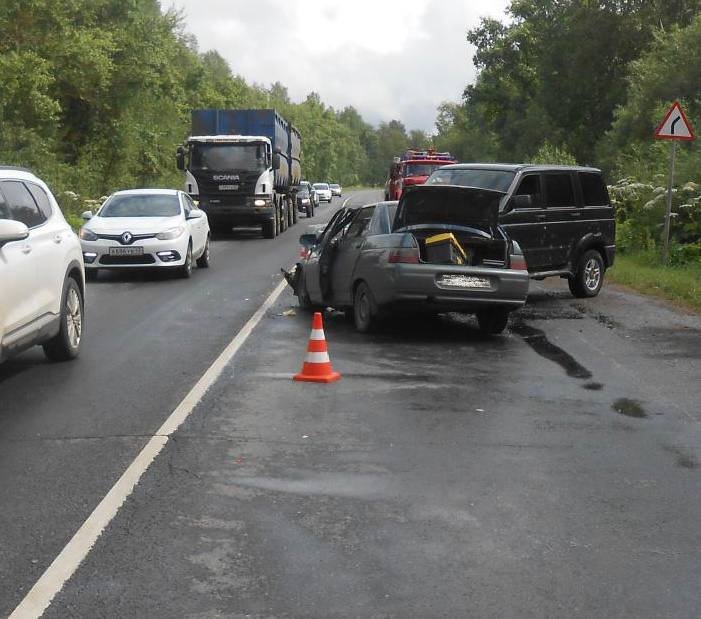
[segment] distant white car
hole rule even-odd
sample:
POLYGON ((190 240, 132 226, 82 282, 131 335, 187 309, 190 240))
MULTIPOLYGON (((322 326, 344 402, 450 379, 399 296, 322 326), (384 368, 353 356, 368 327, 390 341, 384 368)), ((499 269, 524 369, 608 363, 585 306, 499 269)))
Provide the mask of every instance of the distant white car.
POLYGON ((68 360, 77 356, 82 341, 85 282, 81 250, 79 240, 64 218, 52 193, 42 181, 29 171, 18 168, 0 167, 0 361, 37 344, 43 345, 46 356, 53 360, 68 360))
POLYGON ((176 269, 181 277, 190 277, 194 261, 200 269, 208 267, 210 260, 210 231, 207 215, 195 205, 191 198, 183 191, 164 189, 139 189, 116 192, 110 196, 94 216, 89 210, 82 214, 87 221, 80 232, 80 237, 87 276, 95 277, 99 269, 149 268, 176 269))
POLYGON ((319 201, 323 201, 332 202, 332 192, 330 186, 326 183, 315 183, 313 186, 317 193, 319 201))
POLYGON ((329 186, 333 196, 338 197, 342 197, 342 188, 339 184, 331 183, 333 184, 329 184, 329 186))

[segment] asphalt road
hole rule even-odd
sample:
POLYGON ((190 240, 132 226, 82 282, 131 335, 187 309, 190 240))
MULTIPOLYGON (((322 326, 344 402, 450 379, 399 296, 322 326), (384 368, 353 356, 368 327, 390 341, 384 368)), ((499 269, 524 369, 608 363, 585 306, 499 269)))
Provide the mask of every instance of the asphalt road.
MULTIPOLYGON (((289 379, 302 363, 311 321, 286 290, 159 456, 47 612, 46 617, 562 617, 697 617, 701 608, 701 526, 701 379, 701 319, 607 284, 596 300, 574 300, 560 280, 533 285, 529 301, 504 336, 482 337, 470 317, 394 320, 373 337, 357 334, 339 312, 325 314, 331 359, 344 378, 333 385, 298 384, 289 379)), ((272 241, 241 233, 212 244, 213 267, 182 281, 153 276, 112 276, 89 286, 87 340, 79 361, 51 366, 34 350, 0 367, 0 616, 13 609, 224 346, 258 308, 280 278, 278 268, 293 261, 302 224, 272 241)), ((366 202, 379 194, 365 192, 350 199, 366 202)), ((314 222, 326 219, 332 210, 323 207, 314 222)))

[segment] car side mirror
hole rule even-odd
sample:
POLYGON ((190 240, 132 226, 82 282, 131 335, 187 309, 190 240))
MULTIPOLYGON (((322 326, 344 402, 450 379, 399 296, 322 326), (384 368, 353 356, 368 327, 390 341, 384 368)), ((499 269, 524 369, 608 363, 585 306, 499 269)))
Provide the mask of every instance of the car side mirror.
POLYGON ((318 238, 317 234, 312 233, 308 233, 300 236, 299 241, 302 246, 308 249, 310 249, 315 246, 316 246, 318 242, 318 238))
POLYGON ((516 209, 525 209, 534 208, 535 205, 534 200, 534 196, 530 194, 523 195, 516 195, 511 198, 510 202, 511 208, 516 209))
POLYGON ((281 158, 280 153, 275 152, 277 153, 274 153, 272 159, 273 169, 275 170, 279 170, 281 166, 281 158))
POLYGON ((203 214, 203 212, 199 210, 192 210, 186 215, 186 220, 193 220, 202 218, 203 214))
POLYGON ((177 148, 176 158, 176 162, 178 170, 185 171, 185 149, 181 146, 177 148))
POLYGON ((93 215, 92 211, 88 210, 86 210, 81 214, 81 218, 86 221, 90 220, 93 216, 93 215))
POLYGON ((4 219, 0 219, 0 247, 8 243, 24 240, 29 237, 29 229, 24 223, 12 220, 4 219))

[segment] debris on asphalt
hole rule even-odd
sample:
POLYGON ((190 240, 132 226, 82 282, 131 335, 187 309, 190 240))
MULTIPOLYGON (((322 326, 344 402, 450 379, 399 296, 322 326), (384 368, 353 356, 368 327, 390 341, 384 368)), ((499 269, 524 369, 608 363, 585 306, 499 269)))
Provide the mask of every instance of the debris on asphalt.
POLYGON ((294 308, 290 308, 282 312, 281 316, 291 317, 296 316, 296 311, 294 308))

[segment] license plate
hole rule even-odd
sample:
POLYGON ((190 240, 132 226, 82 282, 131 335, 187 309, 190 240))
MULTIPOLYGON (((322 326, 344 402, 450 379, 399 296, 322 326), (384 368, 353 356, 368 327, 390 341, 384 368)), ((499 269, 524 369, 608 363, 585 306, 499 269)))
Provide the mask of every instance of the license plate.
POLYGON ((451 288, 476 289, 487 289, 491 288, 491 281, 487 278, 467 275, 457 274, 443 274, 438 280, 438 285, 451 288))
POLYGON ((144 248, 139 246, 133 247, 109 247, 109 255, 114 256, 126 256, 143 255, 144 251, 144 248))
POLYGON ((218 188, 221 191, 237 190, 239 189, 239 185, 219 185, 218 188))

